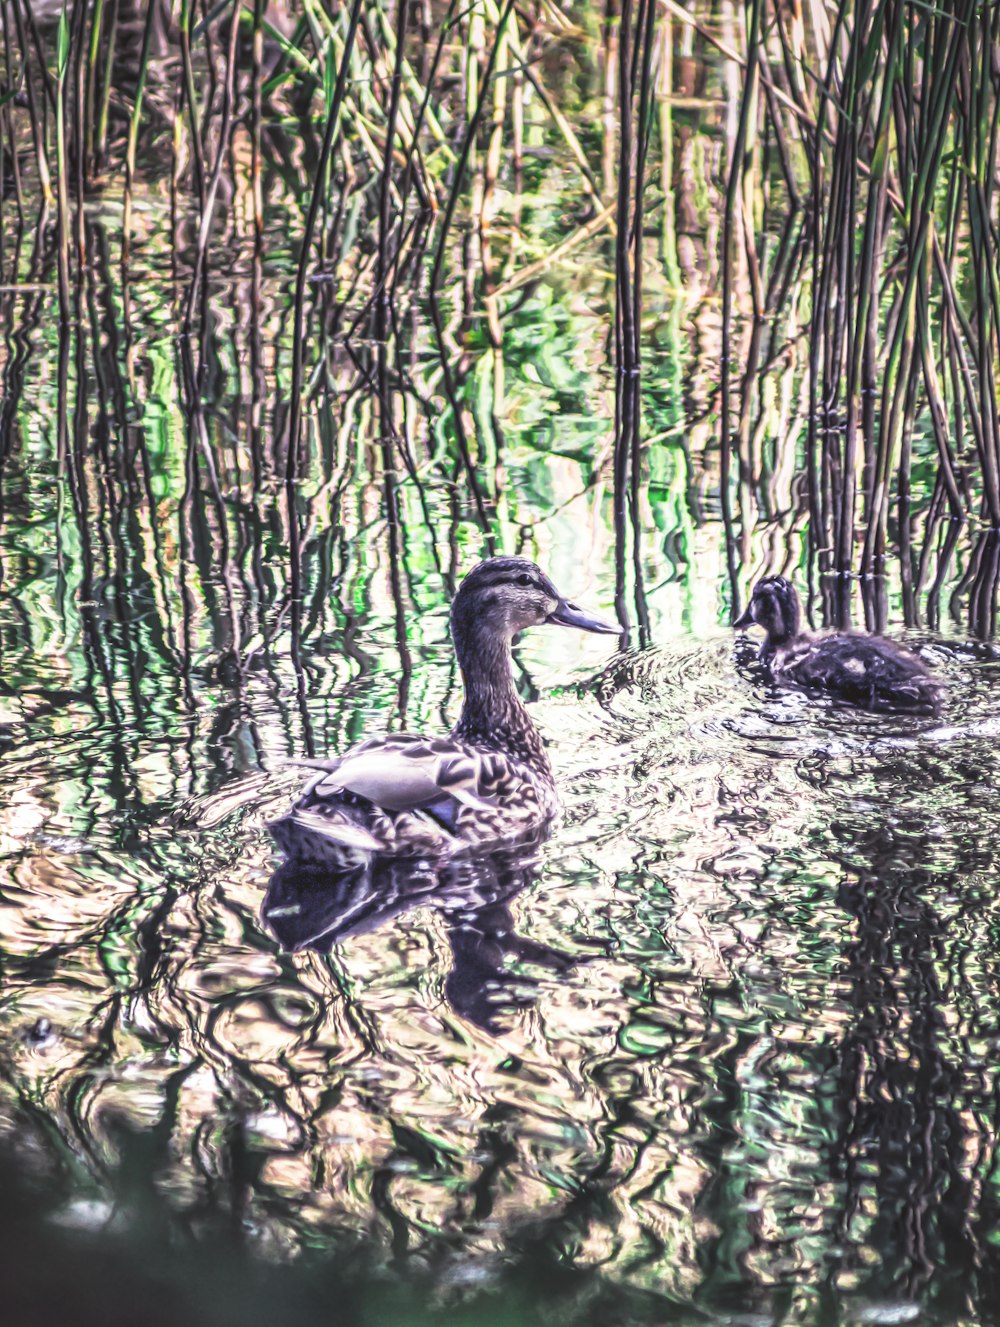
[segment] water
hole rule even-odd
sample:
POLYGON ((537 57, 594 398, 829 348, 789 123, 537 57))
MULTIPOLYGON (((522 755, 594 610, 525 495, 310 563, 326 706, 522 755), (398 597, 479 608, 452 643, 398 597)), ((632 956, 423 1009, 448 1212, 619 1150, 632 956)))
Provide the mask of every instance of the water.
MULTIPOLYGON (((768 690, 721 630, 671 636, 660 646, 608 660, 602 641, 551 631, 526 640, 520 654, 540 696, 532 709, 551 742, 566 812, 546 844, 439 878, 419 871, 359 901, 329 953, 321 937, 346 909, 321 895, 313 949, 282 950, 260 913, 275 860, 266 829, 301 777, 284 763, 295 750, 297 692, 249 675, 243 707, 202 701, 180 723, 122 686, 118 714, 103 713, 72 670, 83 644, 57 642, 44 660, 24 650, 9 669, 4 764, 3 1130, 57 1194, 52 1220, 117 1234, 134 1206, 189 1240, 226 1234, 258 1263, 357 1259, 447 1307, 506 1286, 529 1253, 552 1311, 574 1320, 627 1305, 627 1320, 656 1321, 674 1305, 720 1321, 958 1320, 989 1303, 996 1094, 998 911, 993 880, 997 714, 989 649, 933 647, 953 694, 942 720, 877 718, 768 690), (140 1146, 143 1178, 137 1194, 116 1178, 140 1146), (570 1294, 554 1272, 588 1274, 570 1294)), ((343 655, 305 660, 304 705, 319 749, 385 722, 398 695, 375 614, 363 645, 383 662, 350 675, 343 655)), ((408 721, 431 728, 455 709, 454 674, 438 611, 412 669, 408 721)), ((587 600, 603 601, 600 575, 587 600)))
MULTIPOLYGON (((393 385, 393 421, 408 436, 417 483, 397 456, 387 485, 376 395, 358 377, 372 350, 318 337, 302 479, 296 490, 303 576, 295 581, 283 452, 291 346, 288 255, 227 232, 215 256, 205 336, 184 337, 168 209, 155 193, 146 200, 134 279, 121 285, 114 217, 93 217, 93 261, 76 336, 59 340, 53 289, 0 293, 5 352, 0 608, 0 1126, 18 1195, 0 1207, 6 1263, 37 1313, 73 1298, 81 1321, 128 1320, 139 1295, 153 1321, 316 1321, 335 1310, 360 1321, 863 1323, 996 1322, 1000 909, 995 888, 1000 654, 967 634, 965 599, 910 637, 951 685, 940 719, 872 716, 770 688, 732 632, 711 403, 718 365, 710 259, 692 259, 684 297, 650 264, 646 487, 617 546, 612 501, 614 378, 607 370, 608 240, 581 249, 511 312, 494 355, 476 305, 464 327, 462 403, 499 548, 535 557, 576 602, 607 613, 616 599, 616 546, 630 619, 648 610, 650 643, 613 656, 606 639, 539 629, 518 646, 520 685, 551 748, 565 811, 544 841, 439 872, 386 870, 371 890, 348 881, 334 894, 283 870, 267 830, 304 778, 293 762, 391 727, 446 731, 461 699, 446 627, 449 589, 485 546, 456 452, 424 305, 406 331, 411 378, 393 385), (385 524, 387 486, 399 520, 385 524)), ((736 550, 740 577, 789 566, 804 585, 803 501, 789 492, 736 550)), ((895 570, 866 605, 901 636, 908 598, 895 570)), ((944 583, 958 589, 973 554, 960 542, 944 583)), ((533 242, 553 239, 550 217, 525 223, 533 242)), ((689 224, 708 233, 713 194, 689 224)), ((712 154, 712 111, 695 139, 712 154)))

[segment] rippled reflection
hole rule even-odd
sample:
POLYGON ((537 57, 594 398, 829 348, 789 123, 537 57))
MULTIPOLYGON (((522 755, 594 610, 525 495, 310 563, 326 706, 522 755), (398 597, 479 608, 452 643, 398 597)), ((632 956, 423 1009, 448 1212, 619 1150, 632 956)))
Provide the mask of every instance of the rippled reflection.
MULTIPOLYGON (((416 295, 400 315, 389 360, 359 337, 347 345, 334 281, 319 283, 310 316, 300 474, 286 483, 291 295, 281 253, 265 258, 243 235, 220 237, 199 335, 184 336, 175 274, 191 256, 154 197, 142 215, 144 269, 122 276, 112 218, 87 217, 91 258, 70 332, 58 333, 49 249, 18 235, 3 259, 20 284, 0 291, 0 652, 0 1134, 17 1172, 0 1197, 0 1254, 16 1272, 39 1250, 38 1303, 114 1280, 150 1312, 210 1321, 319 1321, 341 1302, 393 1321, 430 1321, 451 1308, 511 1322, 996 1322, 1000 1299, 1000 895, 996 880, 1000 771, 995 536, 927 524, 925 545, 865 584, 816 582, 793 446, 767 450, 769 468, 729 543, 718 509, 718 317, 714 263, 721 76, 681 51, 686 106, 667 107, 679 225, 643 279, 650 352, 615 433, 615 384, 605 354, 614 293, 602 234, 484 314, 463 233, 442 260, 443 343, 416 295), (532 557, 581 600, 629 615, 638 647, 609 659, 601 641, 530 632, 518 646, 518 684, 549 744, 565 807, 548 840, 431 869, 389 863, 339 878, 277 852, 267 827, 286 813, 301 776, 292 763, 388 729, 448 730, 460 698, 447 624, 449 593, 488 539, 532 557), (728 628, 734 591, 769 570, 795 576, 815 623, 861 621, 917 642, 950 684, 940 719, 865 714, 773 687, 728 628), (455 408, 441 385, 442 361, 454 375, 455 408)), ((552 194, 520 197, 518 226, 491 232, 495 255, 551 252, 580 203, 568 174, 552 194)), ((795 442, 796 349, 780 360, 783 437, 795 442)), ((365 290, 364 235, 343 254, 343 284, 365 290)), ((274 162, 264 197, 285 198, 274 162)))
MULTIPOLYGON (((995 977, 1000 929, 993 868, 996 707, 991 649, 935 645, 952 697, 941 720, 865 715, 776 691, 752 671, 741 675, 729 635, 621 655, 589 682, 535 702, 563 776, 566 815, 549 841, 433 872, 389 866, 338 881, 293 861, 274 863, 266 825, 295 792, 298 772, 222 782, 218 793, 191 803, 182 824, 150 830, 132 863, 110 840, 62 834, 24 798, 5 817, 5 832, 26 844, 4 896, 5 1129, 64 1179, 60 1222, 106 1226, 121 1205, 200 1232, 230 1227, 256 1256, 283 1259, 302 1247, 346 1250, 362 1235, 370 1257, 412 1277, 428 1274, 445 1300, 535 1266, 549 1295, 555 1266, 600 1277, 563 1313, 598 1312, 604 1279, 643 1299, 628 1301, 639 1318, 692 1302, 724 1312, 821 1319, 830 1304, 846 1304, 865 1321, 904 1320, 925 1305, 955 1321, 992 1294, 999 1010, 995 977)), ((450 678, 444 658, 426 676, 442 696, 450 678)), ((44 769, 48 752, 20 752, 31 768, 44 769)))
POLYGON ((309 949, 324 953, 354 935, 370 932, 416 908, 432 908, 442 919, 453 960, 444 982, 444 994, 453 1010, 488 1032, 498 1032, 504 1025, 503 1013, 530 1007, 538 982, 525 972, 509 970, 512 964, 565 972, 574 961, 573 956, 518 934, 511 906, 515 897, 534 882, 541 836, 514 846, 440 862, 382 859, 366 862, 349 871, 323 869, 323 838, 298 827, 291 817, 270 827, 286 856, 270 879, 261 914, 283 948, 293 951, 309 949))

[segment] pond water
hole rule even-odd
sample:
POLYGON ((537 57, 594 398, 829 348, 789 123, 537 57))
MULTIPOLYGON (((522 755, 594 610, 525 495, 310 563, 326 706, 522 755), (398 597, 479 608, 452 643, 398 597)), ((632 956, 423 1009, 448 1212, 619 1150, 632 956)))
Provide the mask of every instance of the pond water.
MULTIPOLYGON (((937 614, 892 571, 864 607, 894 634, 910 637, 950 685, 938 719, 867 715, 771 688, 729 626, 732 593, 717 488, 718 311, 711 243, 719 194, 717 68, 676 126, 676 152, 698 167, 685 221, 684 278, 650 245, 642 485, 624 526, 615 519, 611 240, 598 234, 517 296, 494 350, 479 306, 452 327, 463 416, 497 549, 532 556, 580 604, 641 623, 621 652, 603 638, 539 629, 518 644, 519 684, 549 745, 565 808, 544 842, 442 870, 383 871, 372 888, 319 891, 284 871, 268 830, 303 779, 293 762, 391 727, 443 732, 457 716, 460 689, 446 628, 450 590, 488 546, 455 446, 425 302, 411 302, 391 410, 411 457, 384 448, 370 342, 347 343, 325 322, 306 409, 305 462, 289 503, 283 447, 291 356, 291 262, 276 188, 266 254, 234 222, 214 252, 205 329, 185 335, 183 273, 193 237, 174 230, 165 192, 152 187, 137 211, 143 239, 123 281, 114 198, 94 204, 75 331, 60 337, 50 251, 13 253, 9 213, 0 319, 4 334, 0 530, 0 1123, 32 1239, 3 1207, 4 1244, 37 1306, 62 1293, 99 1305, 93 1321, 126 1321, 136 1294, 153 1322, 320 1321, 429 1322, 982 1323, 1000 1321, 1000 989, 998 651, 966 625, 971 551, 960 542, 938 585, 960 590, 937 614)), ((780 500, 731 549, 741 587, 764 569, 808 573, 802 495, 779 466, 768 481, 780 500)), ((527 248, 557 241, 568 223, 559 190, 528 209, 527 248)), ((461 230, 450 268, 461 281, 461 230)))

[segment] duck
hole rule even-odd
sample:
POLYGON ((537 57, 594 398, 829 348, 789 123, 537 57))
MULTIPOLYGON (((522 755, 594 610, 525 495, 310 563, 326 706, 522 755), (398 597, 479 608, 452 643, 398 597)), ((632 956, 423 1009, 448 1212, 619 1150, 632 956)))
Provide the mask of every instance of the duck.
POLYGON ((463 580, 450 607, 450 631, 465 690, 460 718, 449 735, 437 737, 405 732, 371 737, 336 758, 300 761, 316 770, 287 815, 269 827, 286 856, 303 859, 312 854, 314 865, 342 868, 380 856, 412 856, 436 859, 529 835, 553 819, 560 805, 554 773, 543 741, 515 687, 511 649, 514 636, 534 626, 552 625, 618 636, 621 628, 590 615, 565 598, 535 563, 520 557, 497 556, 478 563, 463 580))
POLYGON ((838 699, 871 711, 906 711, 916 713, 937 713, 946 691, 943 683, 914 652, 884 637, 851 631, 841 631, 818 635, 802 630, 800 598, 793 584, 783 576, 772 575, 757 582, 745 612, 733 623, 736 630, 758 625, 766 632, 758 657, 776 681, 809 690, 825 692, 838 699))

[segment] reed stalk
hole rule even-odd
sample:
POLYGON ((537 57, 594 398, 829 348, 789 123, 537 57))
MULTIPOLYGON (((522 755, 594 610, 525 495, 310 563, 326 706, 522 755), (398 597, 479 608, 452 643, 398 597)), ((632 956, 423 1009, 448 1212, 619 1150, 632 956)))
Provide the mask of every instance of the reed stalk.
POLYGON ((131 218, 133 185, 135 172, 135 163, 145 84, 148 75, 152 33, 156 6, 149 4, 144 25, 135 96, 129 123, 125 160, 124 210, 123 216, 121 260, 123 268, 127 267, 130 250, 131 218))
POLYGON ((229 148, 229 141, 236 90, 236 70, 239 35, 239 17, 242 0, 233 0, 230 22, 229 43, 226 59, 222 109, 217 148, 210 179, 205 194, 197 240, 194 267, 190 283, 184 322, 185 331, 190 331, 193 325, 195 310, 205 282, 208 248, 215 216, 217 195, 229 148))
POLYGON ((69 281, 70 218, 68 176, 69 167, 66 128, 66 88, 70 53, 69 24, 65 8, 63 8, 58 25, 56 51, 56 143, 57 169, 58 281, 60 318, 62 325, 68 324, 71 315, 69 281))
MULTIPOLYGON (((745 82, 735 140, 731 150, 722 235, 723 290, 722 297, 722 359, 720 368, 721 433, 720 444, 720 496, 724 522, 728 531, 733 528, 731 484, 733 440, 731 392, 732 385, 731 342, 733 334, 733 269, 734 247, 737 224, 746 233, 736 214, 745 204, 741 180, 747 164, 745 159, 759 52, 759 38, 763 0, 753 0, 747 19, 747 57, 745 82)), ((738 580, 734 540, 727 540, 727 558, 734 616, 739 611, 738 580)))
POLYGON ((94 173, 103 170, 108 160, 108 133, 109 111, 112 92, 121 0, 111 0, 111 6, 107 37, 104 43, 104 53, 103 72, 100 82, 101 91, 96 114, 96 120, 92 145, 94 173))
MULTIPOLYGON (((1000 528, 1000 430, 996 427, 1000 334, 997 181, 1000 111, 996 94, 997 10, 961 0, 916 9, 897 0, 864 0, 832 10, 829 31, 818 6, 808 9, 803 27, 779 0, 759 0, 760 21, 751 9, 745 48, 726 52, 745 69, 736 139, 731 150, 723 240, 723 440, 752 486, 762 482, 747 410, 764 395, 773 354, 766 349, 794 292, 788 248, 766 276, 764 355, 755 360, 756 334, 743 365, 740 429, 729 425, 730 377, 738 328, 762 320, 753 270, 776 183, 783 236, 793 233, 788 220, 801 206, 795 264, 807 263, 811 331, 804 365, 807 427, 805 454, 811 552, 822 575, 879 574, 884 567, 893 507, 903 559, 904 608, 909 616, 918 612, 911 534, 922 507, 929 521, 969 520, 1000 528), (736 175, 745 136, 757 131, 776 148, 780 176, 738 196, 736 175), (745 302, 736 293, 733 239, 740 239, 751 286, 745 302), (763 208, 763 221, 749 229, 750 202, 763 208), (932 489, 913 482, 917 460, 932 489), (766 94, 754 105, 755 81, 766 94)), ((724 450, 721 485, 724 509, 733 469, 724 450)))
POLYGON ((487 537, 487 544, 492 547, 487 512, 473 463, 454 379, 445 344, 445 337, 439 298, 446 245, 458 203, 466 169, 473 154, 473 148, 488 95, 502 36, 514 10, 514 0, 507 0, 497 22, 496 32, 481 79, 477 79, 478 95, 467 125, 453 173, 451 186, 446 205, 439 227, 428 292, 446 394, 451 411, 461 463, 474 501, 479 522, 487 537))
MULTIPOLYGON (((5 91, 0 101, 0 154, 2 154, 2 134, 6 135, 8 146, 17 213, 19 231, 24 225, 25 213, 18 148, 15 136, 11 105, 23 86, 24 80, 24 65, 22 60, 17 79, 13 76, 12 45, 9 18, 13 6, 5 5, 1 9, 4 46, 4 61, 5 91)), ((4 181, 0 185, 0 243, 3 243, 2 204, 5 194, 4 181)), ((0 260, 0 274, 4 270, 0 260)))
MULTIPOLYGON (((24 17, 26 0, 13 0, 12 8, 14 13, 21 67, 35 152, 35 159, 42 199, 42 212, 55 203, 48 160, 45 136, 45 119, 44 104, 40 104, 34 80, 31 75, 28 41, 24 17)), ((41 63, 44 70, 44 58, 41 63)))
POLYGON ((96 122, 98 63, 105 20, 105 0, 94 0, 90 26, 90 40, 87 46, 85 83, 83 90, 83 100, 84 112, 81 124, 81 135, 84 151, 84 171, 92 170, 96 152, 97 127, 96 122))
MULTIPOLYGON (((293 318, 293 352, 288 431, 286 447, 284 479, 288 490, 289 518, 292 526, 296 525, 293 512, 293 486, 298 476, 299 442, 301 430, 306 290, 318 216, 322 200, 320 189, 314 188, 311 195, 296 277, 293 318)), ((350 13, 334 90, 328 113, 317 173, 319 180, 326 177, 339 126, 351 56, 361 19, 364 0, 354 0, 350 13)))

